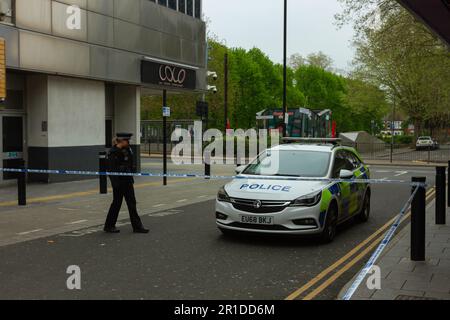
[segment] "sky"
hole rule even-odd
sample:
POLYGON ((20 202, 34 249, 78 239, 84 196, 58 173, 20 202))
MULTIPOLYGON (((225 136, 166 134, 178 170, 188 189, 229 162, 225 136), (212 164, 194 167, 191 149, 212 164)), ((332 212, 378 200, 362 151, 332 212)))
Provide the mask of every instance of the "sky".
MULTIPOLYGON (((230 47, 242 47, 248 49, 255 47, 262 49, 274 62, 283 63, 283 0, 203 0, 203 13, 209 21, 209 31, 216 35, 230 47)), ((341 6, 337 0, 288 0, 288 57, 295 52, 305 56, 310 53, 322 51, 333 59, 335 68, 349 71, 354 52, 350 42, 353 37, 353 30, 350 25, 340 29, 334 24, 334 15, 342 10, 341 6)))

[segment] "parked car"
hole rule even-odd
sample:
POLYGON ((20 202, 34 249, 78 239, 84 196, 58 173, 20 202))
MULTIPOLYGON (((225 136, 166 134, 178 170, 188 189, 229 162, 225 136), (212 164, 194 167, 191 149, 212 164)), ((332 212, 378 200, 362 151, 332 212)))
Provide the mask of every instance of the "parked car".
POLYGON ((416 150, 435 150, 439 148, 439 145, 437 141, 433 140, 433 138, 429 136, 421 136, 423 137, 419 137, 416 143, 416 150))

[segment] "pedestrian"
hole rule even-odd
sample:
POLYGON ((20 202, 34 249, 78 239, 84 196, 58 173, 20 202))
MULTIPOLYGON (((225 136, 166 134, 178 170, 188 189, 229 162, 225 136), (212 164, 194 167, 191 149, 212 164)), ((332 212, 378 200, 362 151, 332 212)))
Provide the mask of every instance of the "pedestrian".
MULTIPOLYGON (((140 233, 145 234, 149 232, 149 230, 145 229, 137 212, 136 201, 134 189, 134 178, 131 176, 117 176, 111 175, 110 179, 113 189, 113 200, 105 223, 104 230, 107 233, 118 233, 121 231, 116 228, 116 224, 123 201, 124 198, 128 207, 130 218, 134 233, 140 233)), ((113 142, 113 146, 108 154, 108 171, 114 173, 135 173, 134 158, 132 150, 130 146, 130 140, 133 135, 128 133, 118 133, 113 142)))

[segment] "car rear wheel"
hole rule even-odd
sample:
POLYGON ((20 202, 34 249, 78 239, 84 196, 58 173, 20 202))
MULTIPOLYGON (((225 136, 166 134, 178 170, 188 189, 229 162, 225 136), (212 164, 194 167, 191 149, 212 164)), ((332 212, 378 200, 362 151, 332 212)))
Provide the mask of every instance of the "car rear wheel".
POLYGON ((323 230, 321 235, 320 238, 322 243, 329 243, 333 241, 336 235, 337 227, 337 223, 338 211, 336 205, 337 204, 332 203, 327 213, 324 230, 323 230))
POLYGON ((363 201, 363 205, 361 210, 358 216, 358 220, 361 222, 366 222, 369 220, 370 214, 370 210, 371 196, 370 191, 368 191, 363 201))

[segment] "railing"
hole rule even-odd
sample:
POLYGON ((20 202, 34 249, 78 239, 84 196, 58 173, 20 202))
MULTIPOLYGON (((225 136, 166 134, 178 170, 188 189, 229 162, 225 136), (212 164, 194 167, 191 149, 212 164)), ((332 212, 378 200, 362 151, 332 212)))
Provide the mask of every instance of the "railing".
POLYGON ((358 150, 364 160, 381 160, 393 162, 396 161, 410 161, 432 163, 447 163, 450 159, 450 144, 443 144, 436 148, 427 148, 416 150, 415 145, 407 144, 396 144, 392 145, 388 143, 355 143, 353 144, 347 144, 358 150))

